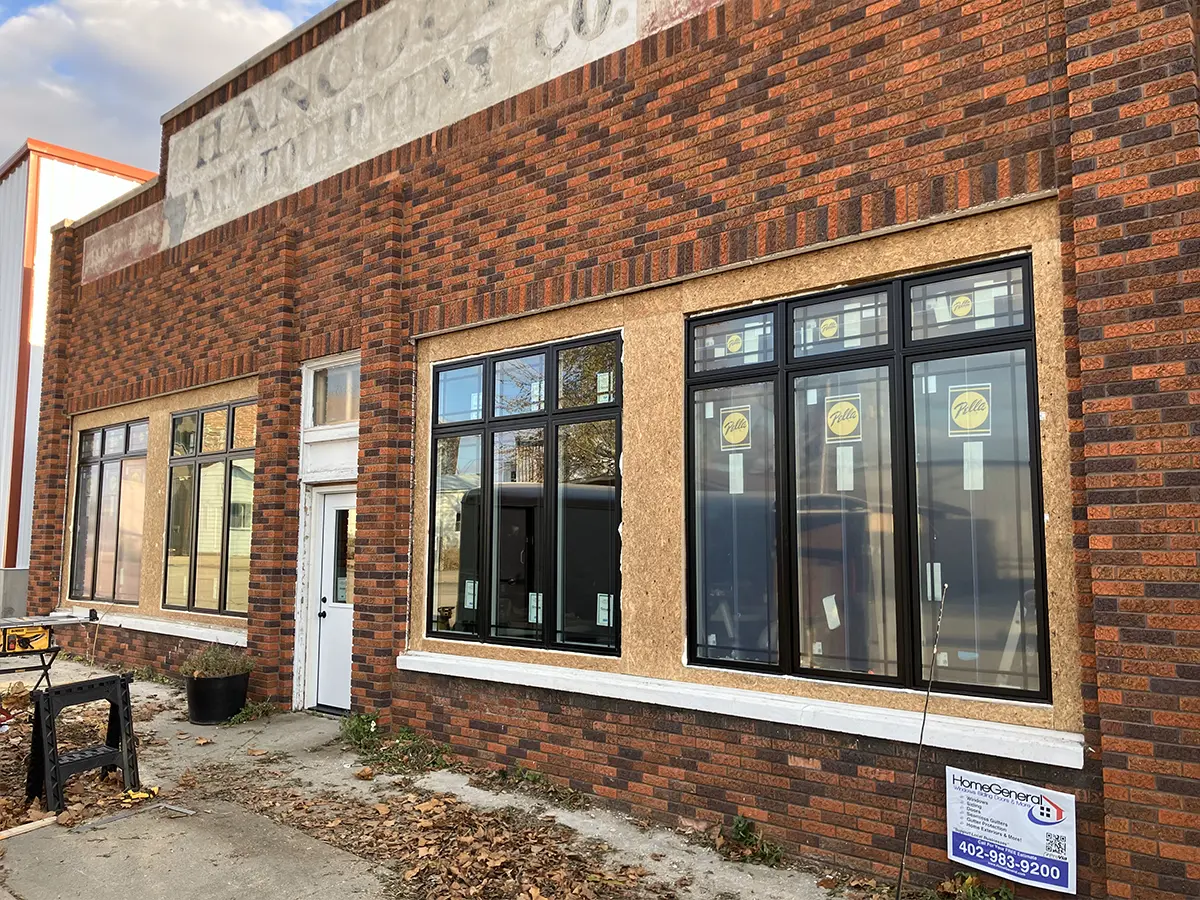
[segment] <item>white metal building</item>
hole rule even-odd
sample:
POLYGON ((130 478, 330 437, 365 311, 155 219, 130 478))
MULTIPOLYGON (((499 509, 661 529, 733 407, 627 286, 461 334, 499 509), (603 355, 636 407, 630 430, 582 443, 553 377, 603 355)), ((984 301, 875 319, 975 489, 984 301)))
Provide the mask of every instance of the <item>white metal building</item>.
POLYGON ((50 226, 66 218, 79 218, 153 177, 155 173, 30 139, 0 166, 0 603, 6 611, 23 606, 28 574, 33 492, 51 246, 50 226))

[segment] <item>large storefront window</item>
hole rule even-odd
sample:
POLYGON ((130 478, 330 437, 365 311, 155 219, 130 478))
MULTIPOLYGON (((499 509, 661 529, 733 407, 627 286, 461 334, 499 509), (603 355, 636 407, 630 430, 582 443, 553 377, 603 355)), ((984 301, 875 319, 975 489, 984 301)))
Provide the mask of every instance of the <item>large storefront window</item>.
POLYGON ((173 416, 168 501, 164 606, 204 612, 246 615, 248 603, 254 484, 254 449, 256 440, 257 404, 250 402, 182 413, 173 416))
POLYGON ((702 664, 916 687, 926 684, 934 663, 934 632, 941 603, 945 606, 934 679, 939 689, 1003 696, 1049 697, 1043 542, 1036 426, 1033 331, 1028 315, 1029 263, 1022 259, 704 317, 689 326, 691 659, 702 664))
POLYGON ((433 636, 609 653, 619 648, 619 528, 620 340, 614 335, 437 368, 435 376, 428 631, 433 636))
POLYGON ((69 593, 72 599, 137 603, 140 589, 148 423, 143 421, 81 433, 76 485, 76 508, 72 543, 73 551, 69 593))

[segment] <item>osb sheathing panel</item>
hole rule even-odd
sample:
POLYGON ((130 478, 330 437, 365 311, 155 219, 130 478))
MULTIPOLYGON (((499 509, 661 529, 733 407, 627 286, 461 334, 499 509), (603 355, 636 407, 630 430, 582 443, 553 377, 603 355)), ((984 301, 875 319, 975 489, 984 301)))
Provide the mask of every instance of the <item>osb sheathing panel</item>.
POLYGON ((166 532, 167 500, 172 418, 173 413, 222 403, 254 398, 257 394, 257 378, 246 378, 87 413, 73 418, 70 481, 68 503, 69 519, 64 540, 64 568, 61 603, 96 608, 101 615, 111 612, 115 616, 132 613, 173 621, 235 629, 245 627, 245 620, 235 617, 167 610, 162 607, 164 545, 166 532), (149 439, 147 457, 147 478, 143 525, 142 563, 139 600, 136 608, 131 603, 104 603, 96 601, 71 601, 68 594, 74 518, 76 469, 74 463, 78 459, 79 437, 83 431, 143 419, 149 419, 149 439))
POLYGON ((808 679, 741 673, 686 665, 686 636, 684 474, 684 325, 687 315, 1026 250, 1032 252, 1045 494, 1053 705, 935 696, 932 709, 939 714, 1079 732, 1082 724, 1068 460, 1067 395, 1057 210, 1052 200, 978 214, 951 222, 909 230, 640 293, 439 335, 418 343, 417 462, 411 649, 606 671, 850 703, 919 710, 924 696, 915 691, 855 686, 808 679), (439 362, 619 328, 624 336, 624 377, 622 487, 622 653, 620 658, 495 646, 426 637, 425 610, 430 458, 431 366, 439 362))

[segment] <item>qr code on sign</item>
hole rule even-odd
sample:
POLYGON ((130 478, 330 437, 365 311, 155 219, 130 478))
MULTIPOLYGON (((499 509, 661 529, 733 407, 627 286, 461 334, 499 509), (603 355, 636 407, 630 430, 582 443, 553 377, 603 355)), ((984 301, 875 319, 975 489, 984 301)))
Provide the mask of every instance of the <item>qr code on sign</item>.
POLYGON ((1067 836, 1062 834, 1046 833, 1045 852, 1047 857, 1058 860, 1067 860, 1067 836))

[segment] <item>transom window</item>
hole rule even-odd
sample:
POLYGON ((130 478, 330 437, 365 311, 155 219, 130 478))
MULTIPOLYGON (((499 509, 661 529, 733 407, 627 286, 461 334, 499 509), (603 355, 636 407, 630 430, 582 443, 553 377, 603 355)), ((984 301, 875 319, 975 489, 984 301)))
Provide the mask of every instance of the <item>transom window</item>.
POLYGON ((314 370, 312 378, 312 402, 311 419, 313 427, 351 423, 358 421, 360 413, 360 363, 356 361, 314 370))
POLYGON ((436 367, 435 371, 428 630, 430 635, 605 653, 618 652, 620 628, 619 552, 620 338, 611 335, 436 367))
POLYGON ((1029 261, 1023 258, 707 316, 689 323, 690 659, 701 664, 919 687, 929 679, 938 610, 946 604, 934 681, 941 690, 1049 698, 1044 559, 1029 261))
POLYGON ((254 483, 254 455, 257 421, 256 402, 227 404, 175 414, 172 423, 164 597, 165 607, 245 616, 248 604, 254 483))
POLYGON ((81 432, 76 483, 76 503, 72 546, 73 552, 69 591, 72 599, 135 603, 139 600, 149 424, 146 420, 81 432))

